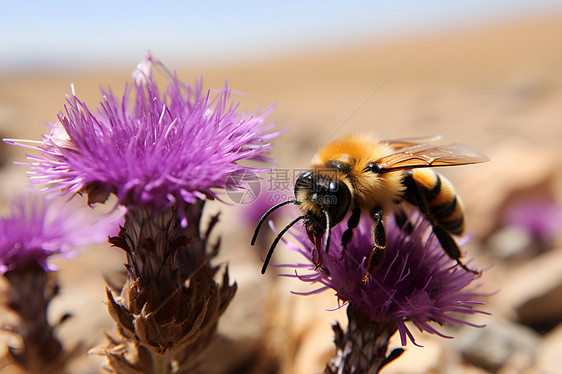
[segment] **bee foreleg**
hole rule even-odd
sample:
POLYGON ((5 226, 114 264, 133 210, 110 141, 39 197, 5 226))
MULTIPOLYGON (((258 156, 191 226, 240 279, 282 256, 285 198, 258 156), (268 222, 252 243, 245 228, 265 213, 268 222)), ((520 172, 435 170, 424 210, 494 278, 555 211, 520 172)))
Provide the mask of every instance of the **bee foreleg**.
POLYGON ((382 249, 386 248, 386 237, 384 228, 383 223, 383 212, 384 214, 383 208, 377 207, 371 211, 370 215, 374 222, 372 229, 372 234, 373 242, 375 246, 382 249))
POLYGON ((367 264, 365 276, 365 283, 373 270, 380 267, 384 258, 385 251, 386 245, 386 236, 384 227, 383 222, 383 215, 384 211, 381 207, 377 207, 370 212, 370 215, 374 222, 372 229, 372 238, 374 245, 374 247, 366 263, 367 264))
POLYGON ((358 226, 360 218, 360 214, 361 212, 359 208, 353 209, 350 217, 347 223, 347 228, 344 232, 342 236, 341 246, 342 246, 341 256, 340 259, 344 258, 347 245, 348 245, 352 238, 353 234, 353 230, 358 226))

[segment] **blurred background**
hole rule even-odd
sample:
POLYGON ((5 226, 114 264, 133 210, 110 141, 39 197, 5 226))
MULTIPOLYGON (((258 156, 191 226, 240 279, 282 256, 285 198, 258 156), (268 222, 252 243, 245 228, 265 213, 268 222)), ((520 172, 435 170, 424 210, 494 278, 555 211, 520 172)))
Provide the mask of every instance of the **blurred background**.
MULTIPOLYGON (((316 150, 335 136, 354 131, 371 131, 386 139, 442 134, 444 142, 463 142, 474 146, 492 158, 485 164, 439 170, 453 181, 466 205, 471 240, 465 248, 474 265, 484 269, 482 292, 497 292, 485 300, 490 316, 480 316, 472 322, 489 325, 485 329, 444 327, 454 341, 421 334, 416 340, 425 347, 408 346, 404 356, 384 369, 388 373, 558 373, 562 364, 562 206, 561 172, 562 122, 562 4, 557 1, 474 1, 467 3, 428 1, 375 2, 286 2, 260 5, 249 1, 182 2, 102 1, 81 3, 68 1, 22 2, 0 0, 0 138, 40 139, 63 106, 72 82, 79 98, 93 108, 100 100, 99 86, 121 93, 133 70, 148 50, 187 83, 203 77, 206 89, 221 88, 227 80, 244 111, 276 105, 270 119, 286 130, 275 142, 273 167, 289 171, 306 168, 316 150)), ((220 326, 222 339, 214 349, 230 349, 207 369, 208 373, 252 372, 307 373, 320 372, 333 352, 331 323, 345 321, 344 310, 327 311, 338 306, 333 293, 302 297, 289 292, 311 290, 296 280, 276 277, 271 268, 265 276, 259 274, 263 252, 248 245, 255 221, 246 218, 264 209, 263 201, 252 205, 235 201, 229 206, 213 202, 206 207, 208 214, 223 212, 218 230, 223 239, 221 256, 240 288, 220 326)), ((70 311, 75 316, 59 331, 69 344, 81 340, 90 348, 103 342, 103 331, 115 328, 104 307, 104 278, 122 269, 123 253, 101 244, 72 261, 60 262, 61 295, 50 310, 54 317, 70 311)), ((1 144, 0 149, 0 204, 26 184, 26 167, 12 162, 25 160, 25 149, 1 144)), ((98 373, 104 360, 85 356, 74 364, 77 373, 98 373)), ((282 246, 274 253, 274 263, 294 261, 282 246)), ((273 191, 266 177, 259 190, 262 196, 273 191)), ((278 218, 278 226, 290 219, 291 211, 278 218)), ((274 193, 292 193, 290 187, 274 193)))

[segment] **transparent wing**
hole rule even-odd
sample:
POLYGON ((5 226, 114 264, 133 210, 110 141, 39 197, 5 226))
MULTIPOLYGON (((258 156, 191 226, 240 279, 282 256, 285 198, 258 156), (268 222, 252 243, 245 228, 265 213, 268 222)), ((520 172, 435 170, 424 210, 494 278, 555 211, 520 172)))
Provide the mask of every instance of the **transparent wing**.
POLYGON ((461 165, 485 162, 489 160, 488 156, 483 155, 472 147, 461 143, 450 143, 452 144, 438 145, 421 144, 401 149, 400 151, 384 157, 375 162, 381 171, 390 171, 413 168, 443 166, 461 165))
POLYGON ((408 148, 413 146, 420 145, 432 142, 438 141, 443 137, 440 135, 434 135, 436 136, 420 137, 407 138, 395 139, 383 140, 383 142, 387 143, 393 148, 397 149, 408 148))

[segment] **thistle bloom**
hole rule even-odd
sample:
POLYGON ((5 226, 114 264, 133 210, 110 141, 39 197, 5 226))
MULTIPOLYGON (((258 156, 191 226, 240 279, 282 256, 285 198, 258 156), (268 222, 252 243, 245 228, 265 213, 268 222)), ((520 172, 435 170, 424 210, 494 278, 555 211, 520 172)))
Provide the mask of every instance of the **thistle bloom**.
POLYGON ((47 271, 57 270, 46 260, 53 255, 60 255, 68 258, 74 254, 75 247, 105 241, 108 235, 115 234, 123 217, 117 215, 102 217, 96 215, 89 209, 83 207, 75 200, 69 202, 52 199, 47 199, 43 196, 31 194, 28 196, 15 198, 9 202, 10 215, 0 218, 0 275, 31 262, 35 262, 47 271))
POLYGON ((509 209, 504 215, 504 220, 506 224, 513 225, 523 228, 536 238, 544 242, 551 240, 562 232, 562 206, 555 201, 550 199, 537 199, 520 202, 509 209))
MULTIPOLYGON (((345 333, 338 323, 333 326, 335 333, 336 354, 324 373, 352 373, 357 372, 376 373, 385 365, 399 356, 403 350, 399 348, 386 355, 389 339, 398 330, 402 345, 406 345, 408 338, 415 344, 415 340, 406 323, 410 322, 421 331, 447 337, 433 327, 435 323, 442 325, 446 323, 469 324, 454 315, 484 313, 474 308, 482 303, 476 301, 482 294, 476 292, 472 283, 478 276, 461 268, 446 255, 433 235, 428 235, 431 226, 418 214, 413 214, 402 229, 392 220, 386 223, 387 245, 382 267, 374 270, 365 283, 365 262, 372 250, 371 223, 365 217, 354 231, 353 239, 349 244, 342 260, 340 246, 330 245, 329 252, 322 254, 322 265, 316 270, 316 251, 305 234, 295 235, 298 245, 285 241, 287 248, 301 253, 308 261, 295 265, 295 274, 286 274, 307 282, 323 285, 311 293, 320 292, 327 289, 335 290, 338 298, 347 302, 348 327, 345 333), (303 275, 302 270, 308 271, 303 275)), ((332 243, 340 243, 345 227, 339 224, 332 231, 332 243)))
POLYGON ((120 100, 110 91, 101 90, 103 98, 97 111, 92 111, 73 94, 67 100, 67 104, 40 147, 41 157, 29 157, 33 173, 30 178, 37 184, 51 184, 50 190, 62 190, 69 194, 85 190, 89 195, 90 203, 104 201, 109 193, 115 194, 121 203, 130 209, 143 206, 161 210, 176 205, 182 216, 185 204, 193 204, 196 200, 216 197, 215 189, 237 189, 244 185, 248 170, 263 171, 238 164, 246 160, 263 161, 268 159, 264 155, 271 147, 269 142, 278 132, 268 132, 274 125, 265 123, 269 110, 262 114, 247 115, 239 113, 236 105, 229 103, 231 91, 227 86, 215 93, 204 91, 201 80, 192 86, 179 81, 176 76, 171 76, 166 93, 161 93, 148 68, 156 61, 149 55, 135 72, 134 96, 128 86, 120 100))
POLYGON ((117 215, 94 216, 92 211, 84 207, 78 208, 77 203, 57 200, 45 200, 43 196, 32 195, 15 199, 9 203, 10 215, 0 219, 0 271, 8 281, 5 297, 7 307, 17 314, 19 318, 15 326, 4 326, 4 330, 10 330, 20 336, 22 344, 19 348, 10 347, 6 359, 30 373, 61 373, 69 358, 78 353, 78 347, 65 351, 54 334, 54 328, 47 320, 48 306, 59 291, 53 266, 48 263, 48 259, 54 255, 70 256, 74 253, 73 247, 106 240, 108 233, 115 232, 122 217, 117 215))
POLYGON ((431 226, 420 216, 416 215, 410 218, 414 221, 411 233, 399 228, 392 218, 386 223, 387 245, 382 266, 371 274, 366 283, 363 281, 365 276, 364 263, 372 250, 371 223, 365 217, 354 231, 352 240, 348 246, 342 261, 340 253, 342 249, 334 243, 340 243, 345 227, 341 224, 332 229, 332 244, 328 254, 323 254, 321 267, 315 272, 316 253, 309 239, 304 235, 295 235, 301 246, 285 242, 286 247, 302 254, 309 261, 296 266, 295 276, 303 281, 322 284, 320 288, 312 292, 320 292, 330 288, 336 291, 338 298, 367 312, 372 321, 394 320, 399 332, 402 345, 406 345, 407 337, 415 344, 415 340, 405 323, 410 320, 419 330, 446 337, 434 328, 432 322, 442 325, 446 323, 461 324, 467 323, 451 314, 458 313, 467 314, 482 313, 474 307, 482 303, 474 301, 483 295, 477 292, 472 284, 479 276, 456 266, 456 262, 450 259, 442 249, 434 235, 427 236, 431 226), (307 274, 299 274, 300 269, 313 270, 307 274))
POLYGON ((41 157, 28 156, 33 170, 31 177, 34 183, 50 184, 50 191, 62 190, 61 194, 86 192, 90 203, 104 202, 111 192, 127 210, 125 221, 118 235, 110 238, 110 244, 125 251, 127 276, 124 286, 107 288, 108 310, 117 325, 119 337, 108 336, 108 344, 90 351, 106 356, 111 370, 120 373, 140 372, 147 373, 188 372, 204 361, 202 354, 214 336, 219 318, 227 308, 236 291, 236 284, 229 284, 228 269, 215 281, 218 268, 209 262, 218 252, 220 242, 209 243, 209 234, 219 219, 215 215, 205 228, 201 222, 205 199, 217 197, 217 190, 242 189, 261 169, 240 165, 241 161, 264 161, 271 145, 268 141, 279 133, 270 131, 274 125, 265 123, 269 110, 262 114, 249 115, 238 113, 237 106, 229 103, 230 89, 226 87, 217 91, 203 91, 201 81, 191 86, 180 81, 157 60, 148 55, 134 73, 134 91, 126 87, 122 100, 118 100, 110 91, 102 91, 103 99, 97 111, 93 112, 74 95, 68 98, 65 109, 39 147, 41 157), (166 93, 161 94, 152 74, 154 65, 163 70, 170 79, 166 93))

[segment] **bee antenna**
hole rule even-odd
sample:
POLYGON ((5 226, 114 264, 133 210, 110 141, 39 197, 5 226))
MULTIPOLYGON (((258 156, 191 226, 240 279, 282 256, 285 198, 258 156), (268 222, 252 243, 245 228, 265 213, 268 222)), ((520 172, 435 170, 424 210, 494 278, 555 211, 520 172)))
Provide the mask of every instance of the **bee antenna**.
POLYGON ((282 236, 295 224, 300 220, 306 217, 302 215, 296 218, 284 227, 279 233, 273 242, 268 252, 262 268, 260 273, 264 274, 266 270, 274 250, 282 236))
POLYGON ((298 205, 299 204, 297 200, 289 200, 280 203, 272 207, 267 211, 264 214, 260 219, 257 225, 252 238, 251 243, 252 247, 254 245, 257 238, 257 236, 262 226, 266 219, 272 212, 281 207, 288 204, 294 204, 298 205))
POLYGON ((330 218, 328 212, 324 210, 323 213, 325 214, 326 220, 326 233, 325 247, 326 253, 328 253, 330 244, 331 236, 330 218))

